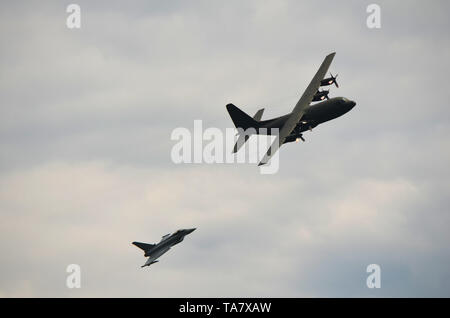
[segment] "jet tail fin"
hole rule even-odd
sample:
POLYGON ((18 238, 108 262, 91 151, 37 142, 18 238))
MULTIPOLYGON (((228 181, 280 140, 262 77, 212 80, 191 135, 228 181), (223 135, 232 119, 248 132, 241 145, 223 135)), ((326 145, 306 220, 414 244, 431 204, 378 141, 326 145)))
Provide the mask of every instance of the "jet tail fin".
POLYGON ((154 247, 155 245, 156 244, 151 244, 139 242, 132 242, 132 244, 145 251, 147 251, 154 247))
MULTIPOLYGON (((255 128, 255 130, 258 126, 258 121, 251 117, 247 114, 234 105, 233 104, 229 104, 227 105, 226 106, 227 110, 232 120, 236 127, 237 128, 241 128, 245 130, 249 128, 255 128)), ((260 110, 257 114, 258 115, 260 111, 262 116, 262 112, 260 110)))

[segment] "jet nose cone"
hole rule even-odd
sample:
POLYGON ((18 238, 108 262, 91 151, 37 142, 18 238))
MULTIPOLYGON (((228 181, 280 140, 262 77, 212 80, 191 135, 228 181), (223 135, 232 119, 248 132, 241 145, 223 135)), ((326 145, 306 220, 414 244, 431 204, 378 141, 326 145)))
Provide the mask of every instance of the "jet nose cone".
POLYGON ((196 230, 196 228, 190 228, 192 229, 188 229, 186 230, 187 234, 189 234, 196 230))
POLYGON ((352 101, 349 102, 351 107, 354 107, 356 104, 356 102, 352 101))

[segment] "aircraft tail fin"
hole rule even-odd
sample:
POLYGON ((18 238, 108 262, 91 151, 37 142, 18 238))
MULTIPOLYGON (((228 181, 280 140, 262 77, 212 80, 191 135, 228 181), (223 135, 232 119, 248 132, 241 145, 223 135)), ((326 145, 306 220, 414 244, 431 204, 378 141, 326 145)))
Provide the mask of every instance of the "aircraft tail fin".
POLYGON ((151 249, 155 246, 155 244, 151 244, 139 242, 132 242, 132 244, 145 251, 147 251, 151 249))
MULTIPOLYGON (((249 134, 241 134, 238 139, 235 145, 234 146, 232 153, 236 153, 248 140, 250 136, 249 134)), ((259 122, 261 120, 264 110, 265 109, 261 109, 257 111, 257 112, 253 117, 254 120, 259 122)))
MULTIPOLYGON (((237 128, 241 128, 245 130, 249 128, 255 128, 255 130, 258 126, 258 121, 253 118, 244 112, 234 105, 233 104, 229 104, 227 105, 226 106, 227 110, 232 120, 236 127, 237 128)), ((255 116, 259 114, 261 111, 261 117, 262 115, 262 111, 260 110, 255 116)))

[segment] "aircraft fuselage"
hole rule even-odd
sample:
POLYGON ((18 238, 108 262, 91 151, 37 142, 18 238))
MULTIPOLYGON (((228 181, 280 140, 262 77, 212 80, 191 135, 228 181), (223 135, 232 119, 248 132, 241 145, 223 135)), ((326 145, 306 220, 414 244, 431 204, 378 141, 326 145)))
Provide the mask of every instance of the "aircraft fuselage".
MULTIPOLYGON (((335 97, 325 101, 312 105, 307 109, 300 122, 296 128, 296 132, 303 132, 313 128, 320 124, 339 117, 351 110, 356 104, 355 102, 342 97, 335 97)), ((291 114, 288 114, 283 116, 272 119, 260 121, 258 127, 258 133, 264 133, 259 129, 263 128, 267 128, 267 134, 270 134, 270 128, 276 128, 281 129, 291 114)))
POLYGON ((171 247, 183 241, 183 240, 186 235, 191 233, 195 229, 187 229, 185 230, 179 230, 176 232, 163 238, 163 239, 152 248, 146 251, 144 256, 152 256, 153 254, 157 254, 160 251, 167 251, 171 247))

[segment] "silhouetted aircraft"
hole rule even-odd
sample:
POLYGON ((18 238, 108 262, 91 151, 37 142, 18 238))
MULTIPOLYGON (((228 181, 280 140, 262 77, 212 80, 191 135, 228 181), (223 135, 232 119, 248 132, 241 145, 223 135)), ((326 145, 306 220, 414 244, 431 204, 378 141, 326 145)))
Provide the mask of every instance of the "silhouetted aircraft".
POLYGON ((325 85, 330 85, 333 83, 337 86, 336 77, 323 79, 336 53, 331 53, 326 57, 318 70, 291 113, 277 118, 266 120, 261 120, 264 109, 259 110, 253 118, 232 104, 228 104, 226 107, 234 124, 238 128, 239 136, 234 148, 232 152, 237 152, 242 145, 246 142, 251 134, 271 134, 270 128, 279 128, 279 133, 275 141, 270 147, 259 165, 266 164, 282 144, 298 140, 299 139, 303 140, 302 132, 309 130, 324 122, 334 119, 350 111, 356 104, 355 102, 343 97, 332 98, 314 105, 310 105, 317 93, 324 94, 328 99, 328 91, 319 92, 318 87, 325 85))
POLYGON ((149 266, 154 263, 158 262, 157 259, 165 253, 170 250, 171 247, 183 241, 184 237, 192 232, 196 229, 194 228, 191 229, 181 229, 172 234, 168 234, 164 235, 159 243, 155 244, 151 244, 139 242, 131 242, 136 246, 144 251, 144 256, 149 257, 145 264, 140 267, 149 266))

